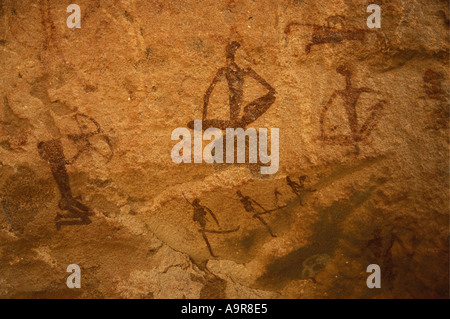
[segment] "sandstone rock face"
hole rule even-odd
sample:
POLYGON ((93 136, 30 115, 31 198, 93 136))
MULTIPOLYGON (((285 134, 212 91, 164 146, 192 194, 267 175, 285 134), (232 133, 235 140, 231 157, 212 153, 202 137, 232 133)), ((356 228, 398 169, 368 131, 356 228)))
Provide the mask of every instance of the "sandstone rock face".
POLYGON ((67 5, 54 1, 0 1, 0 54, 2 74, 0 89, 0 297, 6 298, 447 298, 449 293, 449 126, 449 8, 446 0, 311 1, 158 0, 76 1, 81 9, 81 28, 67 28, 67 5), (247 164, 174 163, 170 152, 177 142, 171 139, 172 130, 185 127, 194 136, 190 122, 202 119, 216 128, 279 128, 279 170, 274 174, 261 174, 262 162, 247 164), (82 289, 68 289, 66 267, 72 263, 81 266, 82 289), (381 7, 381 28, 368 29, 366 7, 374 1, 381 7), (366 282, 369 264, 380 265, 382 289, 368 289, 366 282))

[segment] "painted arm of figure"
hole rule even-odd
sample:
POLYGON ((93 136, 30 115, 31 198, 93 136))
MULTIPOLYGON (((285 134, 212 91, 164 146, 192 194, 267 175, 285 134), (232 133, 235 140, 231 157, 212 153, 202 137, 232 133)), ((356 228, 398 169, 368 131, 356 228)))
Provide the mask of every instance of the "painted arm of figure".
MULTIPOLYGON (((263 206, 259 204, 259 203, 252 199, 250 199, 251 201, 252 202, 262 209, 264 212, 269 212, 263 207, 261 207, 263 206)), ((262 213, 257 213, 258 215, 262 213)))
POLYGON ((251 68, 249 68, 246 70, 246 74, 254 79, 267 89, 271 95, 274 95, 276 92, 274 88, 268 83, 259 75, 251 68))
POLYGON ((324 127, 324 123, 326 114, 328 111, 328 110, 337 96, 337 92, 335 91, 332 95, 327 103, 323 108, 320 117, 320 123, 321 137, 322 139, 325 138, 324 127))
POLYGON ((377 103, 371 107, 369 108, 370 114, 360 129, 359 134, 360 134, 362 138, 366 138, 371 132, 375 127, 378 119, 379 113, 383 110, 384 106, 386 103, 386 101, 382 100, 377 103))
POLYGON ((90 147, 89 143, 84 143, 86 144, 82 146, 84 147, 79 148, 76 154, 70 159, 65 161, 66 166, 67 165, 70 165, 76 161, 82 153, 86 151, 90 147))
POLYGON ((220 68, 222 69, 219 69, 210 85, 205 93, 204 97, 203 110, 202 119, 205 120, 206 120, 207 114, 207 110, 210 96, 215 87, 215 85, 219 82, 225 71, 225 68, 220 68))
POLYGON ((276 90, 254 71, 250 67, 246 71, 246 75, 247 75, 254 79, 258 82, 270 92, 254 100, 246 105, 243 109, 244 114, 241 119, 242 123, 241 124, 245 126, 259 118, 263 114, 267 111, 270 106, 274 103, 276 98, 275 96, 276 90))
POLYGON ((99 123, 93 118, 81 113, 75 115, 75 118, 80 129, 81 133, 79 134, 72 134, 68 135, 68 138, 74 141, 76 141, 80 139, 86 139, 96 135, 102 132, 102 130, 99 123), (92 131, 93 132, 84 133, 80 123, 79 124, 78 116, 84 117, 90 121, 96 126, 96 130, 92 131))
POLYGON ((192 206, 194 207, 193 203, 190 202, 186 197, 182 191, 182 195, 186 201, 188 203, 192 206))
POLYGON ((333 15, 335 16, 331 16, 327 18, 326 19, 327 27, 330 28, 336 28, 330 24, 332 24, 333 23, 335 25, 340 25, 340 29, 344 29, 345 25, 345 20, 343 16, 339 15, 333 15))
POLYGON ((297 193, 301 191, 302 189, 297 183, 293 182, 292 183, 288 185, 292 188, 293 192, 297 194, 298 195, 297 193))
POLYGON ((209 208, 205 207, 204 207, 207 212, 211 215, 218 226, 219 228, 220 226, 220 225, 218 221, 218 220, 215 215, 209 208))
POLYGON ((362 87, 363 88, 358 88, 359 92, 364 93, 371 93, 380 94, 384 94, 386 93, 376 90, 370 88, 362 87))
POLYGON ((361 93, 377 93, 379 92, 375 91, 372 89, 366 87, 362 87, 357 89, 359 90, 358 91, 361 93))
POLYGON ((77 153, 69 160, 66 160, 66 164, 69 165, 76 161, 80 155, 91 147, 91 146, 88 139, 91 137, 96 135, 102 132, 101 128, 98 122, 94 119, 93 118, 81 113, 80 113, 75 116, 79 127, 81 131, 83 131, 79 122, 77 116, 81 116, 86 118, 92 122, 96 126, 96 130, 86 133, 81 132, 80 134, 70 134, 66 136, 76 145, 77 142, 82 141, 84 142, 84 145, 80 148, 79 148, 77 153))

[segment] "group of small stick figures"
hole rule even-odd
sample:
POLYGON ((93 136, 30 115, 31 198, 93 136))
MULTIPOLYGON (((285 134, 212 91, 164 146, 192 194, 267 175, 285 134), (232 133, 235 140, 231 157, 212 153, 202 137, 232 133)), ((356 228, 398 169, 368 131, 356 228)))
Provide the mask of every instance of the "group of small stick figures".
MULTIPOLYGON (((191 202, 183 195, 183 196, 188 203, 193 207, 193 221, 199 224, 200 228, 198 231, 200 232, 205 242, 209 252, 212 257, 217 257, 213 251, 210 243, 206 234, 208 233, 217 234, 227 234, 236 232, 240 229, 240 225, 233 229, 223 230, 216 216, 211 209, 201 204, 199 199, 195 199, 191 202), (207 229, 207 216, 210 215, 219 229, 207 229)), ((255 200, 248 196, 243 195, 241 191, 237 191, 236 193, 246 212, 252 214, 252 218, 258 220, 266 229, 272 237, 278 237, 273 232, 267 221, 263 217, 264 215, 268 215, 287 207, 287 205, 278 206, 272 209, 267 209, 255 200)), ((291 180, 289 176, 286 177, 287 184, 298 197, 302 206, 303 204, 301 197, 301 192, 315 192, 317 189, 305 188, 305 181, 307 176, 299 176, 298 183, 291 180)))

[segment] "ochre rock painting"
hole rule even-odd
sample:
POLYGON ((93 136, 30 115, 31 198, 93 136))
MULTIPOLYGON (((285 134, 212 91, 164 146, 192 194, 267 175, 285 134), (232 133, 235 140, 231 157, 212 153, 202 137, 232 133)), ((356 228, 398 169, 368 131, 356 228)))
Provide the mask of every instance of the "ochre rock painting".
POLYGON ((377 1, 381 9, 381 27, 369 27, 367 5, 356 1, 261 0, 255 1, 105 1, 74 0, 81 10, 80 24, 70 21, 66 3, 58 1, 0 1, 0 59, 2 63, 0 113, 0 298, 448 298, 449 288, 449 125, 449 10, 447 1, 377 1), (67 267, 73 263, 81 268, 81 290, 67 287, 67 267), (381 270, 381 288, 369 288, 367 267, 375 263, 381 270), (202 121, 202 129, 196 129, 195 122, 202 121))

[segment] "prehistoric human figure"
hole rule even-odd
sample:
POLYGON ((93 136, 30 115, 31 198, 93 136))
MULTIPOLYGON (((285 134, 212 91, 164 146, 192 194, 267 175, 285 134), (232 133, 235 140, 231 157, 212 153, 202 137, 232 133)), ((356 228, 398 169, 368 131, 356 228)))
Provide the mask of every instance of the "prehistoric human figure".
POLYGON ((387 101, 381 100, 368 109, 369 114, 365 121, 360 126, 356 106, 358 101, 362 93, 382 93, 365 87, 357 88, 353 87, 351 81, 352 73, 347 66, 341 66, 336 69, 336 72, 344 76, 346 80, 346 87, 342 90, 335 90, 328 102, 323 108, 320 117, 320 126, 321 134, 319 139, 329 144, 346 145, 354 145, 356 153, 359 153, 359 148, 358 143, 363 141, 368 138, 372 131, 375 127, 380 113, 387 101), (325 131, 325 127, 324 123, 328 111, 337 97, 342 98, 350 129, 350 135, 328 135, 325 131))
POLYGON ((286 180, 288 185, 292 190, 298 197, 300 201, 300 204, 303 205, 302 199, 301 197, 302 193, 309 192, 315 192, 316 190, 317 189, 305 188, 305 181, 307 177, 306 175, 303 175, 298 178, 299 183, 292 181, 290 177, 286 175, 286 180))
POLYGON ((213 257, 217 257, 213 252, 212 248, 206 235, 206 233, 223 234, 231 233, 236 232, 240 229, 240 226, 234 229, 228 230, 222 230, 218 220, 212 210, 205 206, 200 204, 199 199, 194 199, 192 203, 186 198, 183 193, 183 196, 188 203, 194 208, 193 221, 198 223, 200 226, 199 232, 200 232, 206 244, 210 254, 213 257), (206 228, 207 222, 207 216, 208 214, 212 217, 219 228, 219 230, 209 229, 206 228))
POLYGON ((291 33, 293 28, 299 26, 312 27, 312 35, 311 42, 305 46, 305 52, 309 54, 313 45, 318 45, 331 43, 334 44, 341 43, 347 41, 359 41, 363 42, 365 38, 365 33, 369 31, 362 29, 350 29, 345 27, 345 22, 344 17, 339 15, 334 15, 336 16, 331 16, 326 19, 326 25, 308 24, 307 23, 291 22, 287 25, 284 31, 287 37, 291 33), (340 24, 340 28, 331 25, 332 22, 336 25, 340 24))
MULTIPOLYGON (((74 116, 79 126, 81 133, 66 136, 78 147, 78 152, 70 160, 66 160, 61 140, 57 139, 39 142, 37 147, 41 158, 48 162, 53 176, 56 182, 61 195, 58 208, 69 213, 65 214, 57 214, 55 220, 58 231, 62 225, 87 225, 91 223, 89 216, 93 215, 90 209, 76 198, 73 197, 68 173, 67 172, 66 165, 72 164, 84 152, 90 149, 95 149, 89 140, 90 137, 102 133, 99 124, 93 119, 83 114, 79 113, 74 116), (86 118, 95 124, 97 129, 91 132, 85 133, 84 128, 79 121, 79 117, 86 118)), ((105 140, 109 146, 111 151, 110 159, 112 155, 112 149, 108 138, 105 136, 105 140)))
MULTIPOLYGON (((226 48, 226 66, 219 69, 204 96, 202 120, 202 130, 213 127, 221 129, 232 128, 244 128, 249 124, 253 122, 266 112, 271 105, 275 102, 275 89, 269 84, 251 68, 242 68, 237 65, 235 61, 235 55, 237 50, 240 46, 239 42, 233 41, 228 44, 226 48), (229 102, 230 116, 229 120, 211 119, 207 119, 209 99, 217 83, 221 80, 224 75, 228 84, 229 94, 229 102), (268 90, 268 93, 254 100, 246 105, 243 109, 243 115, 240 116, 242 107, 243 91, 243 84, 247 76, 251 77, 268 90)), ((194 121, 191 121, 187 126, 194 129, 194 121)))
POLYGON ((286 205, 282 206, 278 206, 277 208, 269 210, 266 209, 257 202, 248 196, 244 196, 240 191, 237 191, 237 194, 240 198, 240 200, 243 205, 245 210, 248 212, 253 214, 252 217, 256 219, 263 224, 268 231, 272 237, 278 237, 274 234, 273 234, 272 230, 265 220, 260 216, 267 214, 268 214, 286 207, 286 205), (257 205, 259 208, 263 210, 263 212, 257 212, 255 206, 254 208, 253 204, 257 205))

